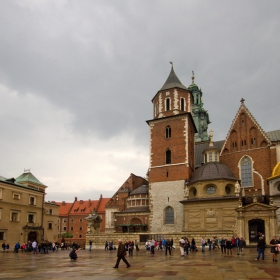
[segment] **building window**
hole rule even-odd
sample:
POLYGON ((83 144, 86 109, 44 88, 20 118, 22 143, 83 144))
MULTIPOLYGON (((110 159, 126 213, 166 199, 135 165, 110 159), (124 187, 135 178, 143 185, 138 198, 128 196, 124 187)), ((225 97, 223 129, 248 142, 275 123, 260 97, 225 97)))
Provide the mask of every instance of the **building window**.
POLYGON ((65 227, 63 227, 63 231, 66 231, 68 229, 65 227))
POLYGON ((52 229, 53 228, 53 224, 51 223, 52 222, 48 223, 48 229, 52 229))
POLYGON ((165 210, 165 224, 174 224, 174 210, 173 208, 169 206, 169 208, 168 206, 165 210))
POLYGON ((166 164, 171 164, 171 152, 168 148, 166 151, 166 164))
POLYGON ((1 241, 4 240, 4 232, 2 231, 0 231, 0 239, 1 241))
POLYGON ((80 219, 80 223, 84 222, 82 221, 84 220, 80 219))
POLYGON ((156 117, 159 113, 159 106, 158 102, 155 106, 155 115, 156 117))
POLYGON ((167 138, 171 138, 171 127, 169 126, 167 126, 165 130, 166 135, 164 136, 167 138))
POLYGON ((80 232, 83 228, 81 227, 79 228, 80 232))
POLYGON ((218 160, 218 154, 219 153, 215 152, 215 162, 219 161, 218 160))
POLYGON ((252 185, 252 162, 250 158, 246 156, 246 157, 243 158, 241 162, 241 181, 242 187, 251 187, 252 185))
POLYGON ((180 103, 181 107, 181 110, 184 111, 184 98, 181 98, 181 105, 180 103))
POLYGON ((72 231, 75 229, 72 227, 69 229, 72 231))
POLYGON ((79 235, 79 238, 82 238, 82 235, 79 235))
POLYGON ((169 111, 170 109, 170 100, 168 97, 166 100, 166 111, 169 111))
POLYGON ((18 222, 20 219, 20 212, 18 211, 11 211, 10 214, 10 221, 14 222, 18 222))
POLYGON ((35 214, 28 214, 28 223, 35 223, 35 214))
POLYGON ((20 194, 16 193, 13 193, 13 199, 18 200, 20 199, 20 194))
POLYGON ((74 219, 71 219, 71 223, 74 223, 74 219))
POLYGON ((34 196, 30 196, 29 199, 29 204, 32 205, 36 205, 36 198, 34 196))
POLYGON ((66 223, 67 221, 67 219, 63 219, 63 222, 66 223))
POLYGON ((209 152, 209 162, 212 162, 212 152, 209 152))

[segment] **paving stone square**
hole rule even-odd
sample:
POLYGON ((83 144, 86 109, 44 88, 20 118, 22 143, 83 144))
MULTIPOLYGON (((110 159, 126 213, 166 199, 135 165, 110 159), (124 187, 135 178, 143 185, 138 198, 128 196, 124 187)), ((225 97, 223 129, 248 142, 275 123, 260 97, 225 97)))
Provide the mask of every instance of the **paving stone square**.
POLYGON ((130 280, 164 279, 181 280, 185 279, 192 280, 202 279, 213 280, 243 280, 248 279, 253 280, 268 279, 273 280, 280 279, 280 264, 272 261, 270 249, 266 249, 265 261, 256 261, 257 252, 255 248, 247 248, 244 256, 237 255, 234 250, 232 256, 223 256, 219 250, 191 253, 187 256, 181 258, 179 249, 175 249, 172 256, 166 255, 164 251, 156 250, 154 255, 147 255, 143 247, 138 252, 134 251, 134 256, 127 256, 127 259, 131 265, 130 269, 121 261, 118 269, 113 268, 116 261, 116 251, 111 252, 100 249, 95 249, 91 251, 85 250, 79 251, 77 260, 72 262, 68 256, 70 251, 65 251, 51 252, 47 254, 43 254, 3 252, 0 253, 0 277, 2 280, 7 279, 83 279, 117 280, 121 279, 130 280))

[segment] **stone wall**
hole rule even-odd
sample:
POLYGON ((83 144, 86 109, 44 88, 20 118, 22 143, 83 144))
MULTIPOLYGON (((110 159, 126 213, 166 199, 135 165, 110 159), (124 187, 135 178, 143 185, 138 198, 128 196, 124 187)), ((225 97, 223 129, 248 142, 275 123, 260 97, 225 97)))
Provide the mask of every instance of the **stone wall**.
POLYGON ((181 232, 183 229, 183 205, 179 201, 184 198, 184 180, 175 181, 152 183, 150 185, 150 211, 151 209, 150 218, 150 232, 181 232), (174 224, 165 224, 165 210, 167 206, 171 206, 174 210, 174 224))
POLYGON ((120 238, 124 242, 130 240, 137 240, 139 243, 139 240, 144 240, 140 244, 140 249, 143 249, 145 244, 145 240, 154 238, 154 239, 158 240, 161 238, 169 239, 173 238, 173 243, 175 247, 178 247, 179 240, 183 237, 187 237, 191 241, 192 238, 194 238, 198 247, 202 246, 201 245, 201 240, 203 237, 206 239, 210 238, 211 240, 214 236, 221 237, 230 238, 234 235, 232 231, 218 231, 210 233, 205 231, 201 231, 193 233, 187 232, 171 233, 173 232, 166 233, 158 232, 142 234, 138 233, 126 233, 128 234, 123 233, 101 234, 97 235, 87 234, 86 239, 86 249, 90 248, 89 247, 89 241, 92 240, 93 242, 93 249, 104 249, 105 242, 108 241, 108 242, 112 240, 115 247, 117 247, 117 243, 120 238))

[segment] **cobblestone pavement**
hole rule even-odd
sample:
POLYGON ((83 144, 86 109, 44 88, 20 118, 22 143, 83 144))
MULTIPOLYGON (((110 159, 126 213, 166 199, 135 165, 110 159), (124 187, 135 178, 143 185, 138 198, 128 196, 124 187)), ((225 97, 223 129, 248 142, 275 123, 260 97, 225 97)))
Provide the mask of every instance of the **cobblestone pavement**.
POLYGON ((209 279, 207 280, 246 279, 256 280, 263 279, 280 279, 280 258, 278 263, 272 262, 272 258, 270 252, 270 248, 266 249, 266 256, 265 260, 255 261, 257 254, 256 249, 246 247, 244 256, 236 255, 235 250, 232 256, 223 256, 219 250, 211 251, 191 253, 188 257, 180 257, 179 249, 175 249, 172 256, 167 255, 162 251, 156 251, 154 255, 146 255, 145 249, 141 248, 137 253, 134 249, 134 255, 126 258, 132 266, 128 269, 122 260, 118 269, 114 269, 116 258, 116 251, 110 252, 99 249, 94 249, 93 251, 81 250, 78 254, 79 258, 75 261, 71 261, 68 256, 69 251, 59 251, 54 253, 44 254, 0 252, 0 279, 74 279, 100 279, 104 280, 123 279, 127 280, 154 279, 170 279, 175 280, 188 279, 209 279))

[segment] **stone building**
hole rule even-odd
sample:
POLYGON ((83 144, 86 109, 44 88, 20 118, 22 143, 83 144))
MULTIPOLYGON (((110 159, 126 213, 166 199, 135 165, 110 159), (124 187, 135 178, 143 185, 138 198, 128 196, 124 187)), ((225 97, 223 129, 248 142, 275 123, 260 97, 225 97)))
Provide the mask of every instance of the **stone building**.
POLYGON ((132 174, 130 180, 124 183, 106 205, 106 233, 120 232, 130 234, 134 232, 144 235, 146 230, 150 236, 175 236, 183 232, 187 236, 194 236, 198 238, 202 236, 214 237, 214 235, 227 236, 239 235, 244 237, 249 244, 256 242, 258 232, 265 234, 267 243, 272 235, 279 233, 276 212, 280 203, 279 170, 280 152, 280 131, 265 132, 258 123, 246 106, 243 98, 225 140, 213 142, 213 130, 208 136, 208 127, 210 120, 208 112, 203 108, 202 91, 194 82, 194 75, 190 87, 185 87, 176 75, 172 66, 171 71, 165 83, 152 99, 153 109, 153 119, 147 121, 150 129, 150 159, 146 182, 130 185, 134 178, 141 178, 132 174), (143 223, 148 220, 144 231, 143 223), (147 185, 149 190, 147 195, 147 185))
POLYGON ((47 202, 45 201, 43 206, 44 210, 43 209, 44 214, 43 223, 44 234, 43 235, 43 239, 52 242, 58 241, 57 240, 59 236, 59 209, 60 207, 54 201, 50 202, 50 201, 47 202))
POLYGON ((49 238, 52 240, 57 240, 58 230, 57 224, 58 222, 58 215, 56 214, 58 206, 51 203, 45 203, 44 199, 46 186, 39 181, 30 171, 26 171, 16 179, 12 178, 8 179, 1 176, 0 181, 0 241, 8 243, 13 248, 14 244, 19 241, 21 244, 26 242, 35 240, 40 241, 49 238))

